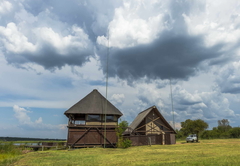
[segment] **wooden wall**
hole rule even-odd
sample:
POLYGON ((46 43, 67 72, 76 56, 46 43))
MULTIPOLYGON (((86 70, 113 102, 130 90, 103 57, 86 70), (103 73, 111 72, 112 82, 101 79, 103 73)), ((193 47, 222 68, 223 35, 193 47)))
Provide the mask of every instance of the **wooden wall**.
MULTIPOLYGON (((93 127, 89 128, 85 127, 71 128, 68 129, 68 134, 67 145, 70 146, 74 144, 74 147, 90 145, 100 145, 104 144, 104 129, 101 125, 100 127, 93 127), (81 137, 82 137, 78 142, 77 140, 81 137)), ((106 144, 116 144, 117 142, 117 138, 115 128, 107 128, 106 131, 106 138, 111 142, 106 141, 106 144)))
POLYGON ((164 134, 164 138, 162 134, 159 135, 139 135, 129 136, 125 136, 122 138, 127 139, 128 139, 132 141, 132 146, 150 145, 161 145, 165 144, 167 145, 174 144, 176 143, 175 138, 175 134, 164 134))

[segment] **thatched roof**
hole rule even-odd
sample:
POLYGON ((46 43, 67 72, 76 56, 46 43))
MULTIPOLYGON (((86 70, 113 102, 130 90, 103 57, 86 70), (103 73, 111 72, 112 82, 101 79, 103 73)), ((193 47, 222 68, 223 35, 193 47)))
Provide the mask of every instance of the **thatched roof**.
POLYGON ((71 114, 105 114, 105 113, 106 103, 107 105, 107 110, 106 114, 109 115, 118 115, 119 117, 122 116, 122 113, 112 104, 103 96, 95 89, 94 90, 78 102, 66 111, 65 111, 64 115, 68 116, 71 114))
POLYGON ((157 114, 163 122, 165 126, 166 126, 170 129, 175 133, 176 133, 174 129, 172 127, 165 119, 159 111, 156 106, 153 106, 139 113, 138 115, 134 120, 129 126, 127 130, 123 133, 125 134, 130 133, 137 128, 147 115, 148 115, 154 108, 157 114))

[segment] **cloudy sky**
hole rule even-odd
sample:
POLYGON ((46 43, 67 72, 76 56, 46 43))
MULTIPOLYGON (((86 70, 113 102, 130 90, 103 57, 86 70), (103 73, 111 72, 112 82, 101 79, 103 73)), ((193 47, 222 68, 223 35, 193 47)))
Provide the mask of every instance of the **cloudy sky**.
POLYGON ((198 0, 194 1, 184 0, 139 0, 135 1, 127 0, 70 0, 0 0, 0 136, 13 136, 51 138, 66 138, 67 134, 66 129, 67 119, 62 113, 93 90, 96 89, 105 96, 106 69, 107 55, 109 55, 108 72, 109 79, 108 98, 124 115, 121 119, 126 120, 130 123, 140 111, 155 105, 172 125, 173 115, 171 104, 170 81, 171 79, 175 124, 176 128, 180 127, 180 122, 190 119, 201 119, 207 122, 211 128, 217 125, 217 120, 228 119, 231 126, 240 126, 240 2, 236 0, 198 0))

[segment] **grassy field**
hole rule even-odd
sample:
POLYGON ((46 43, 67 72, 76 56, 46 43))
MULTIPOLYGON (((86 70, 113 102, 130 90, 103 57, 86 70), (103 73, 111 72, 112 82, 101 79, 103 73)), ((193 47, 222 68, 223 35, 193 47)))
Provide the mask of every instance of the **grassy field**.
POLYGON ((12 163, 17 160, 17 157, 21 155, 24 149, 24 147, 18 147, 14 146, 12 142, 8 142, 3 145, 1 141, 0 143, 0 165, 8 165, 8 163, 12 163))
POLYGON ((119 149, 87 148, 72 150, 63 150, 55 151, 57 150, 42 151, 32 152, 19 156, 18 160, 10 165, 23 166, 42 166, 48 165, 52 166, 91 165, 91 166, 98 165, 167 165, 235 165, 240 165, 240 139, 216 139, 214 140, 201 140, 200 143, 186 143, 183 141, 179 141, 174 145, 161 145, 145 146, 131 147, 127 149, 119 149))

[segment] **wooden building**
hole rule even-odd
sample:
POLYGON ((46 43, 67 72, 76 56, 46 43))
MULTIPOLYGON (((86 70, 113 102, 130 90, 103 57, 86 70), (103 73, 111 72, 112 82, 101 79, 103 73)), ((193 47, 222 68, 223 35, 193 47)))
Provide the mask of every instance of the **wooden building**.
POLYGON ((162 144, 174 144, 176 143, 175 136, 176 132, 175 131, 171 126, 165 119, 161 114, 156 107, 157 106, 153 106, 139 113, 138 115, 126 130, 124 133, 124 138, 126 139, 127 138, 131 140, 133 146, 145 145, 162 144))
POLYGON ((68 127, 67 146, 75 147, 79 147, 101 145, 105 144, 106 146, 110 146, 114 147, 117 143, 116 128, 118 124, 118 119, 122 116, 121 112, 95 89, 85 97, 78 102, 70 108, 64 113, 69 119, 68 123, 68 127), (106 121, 105 119, 106 116, 106 121))

